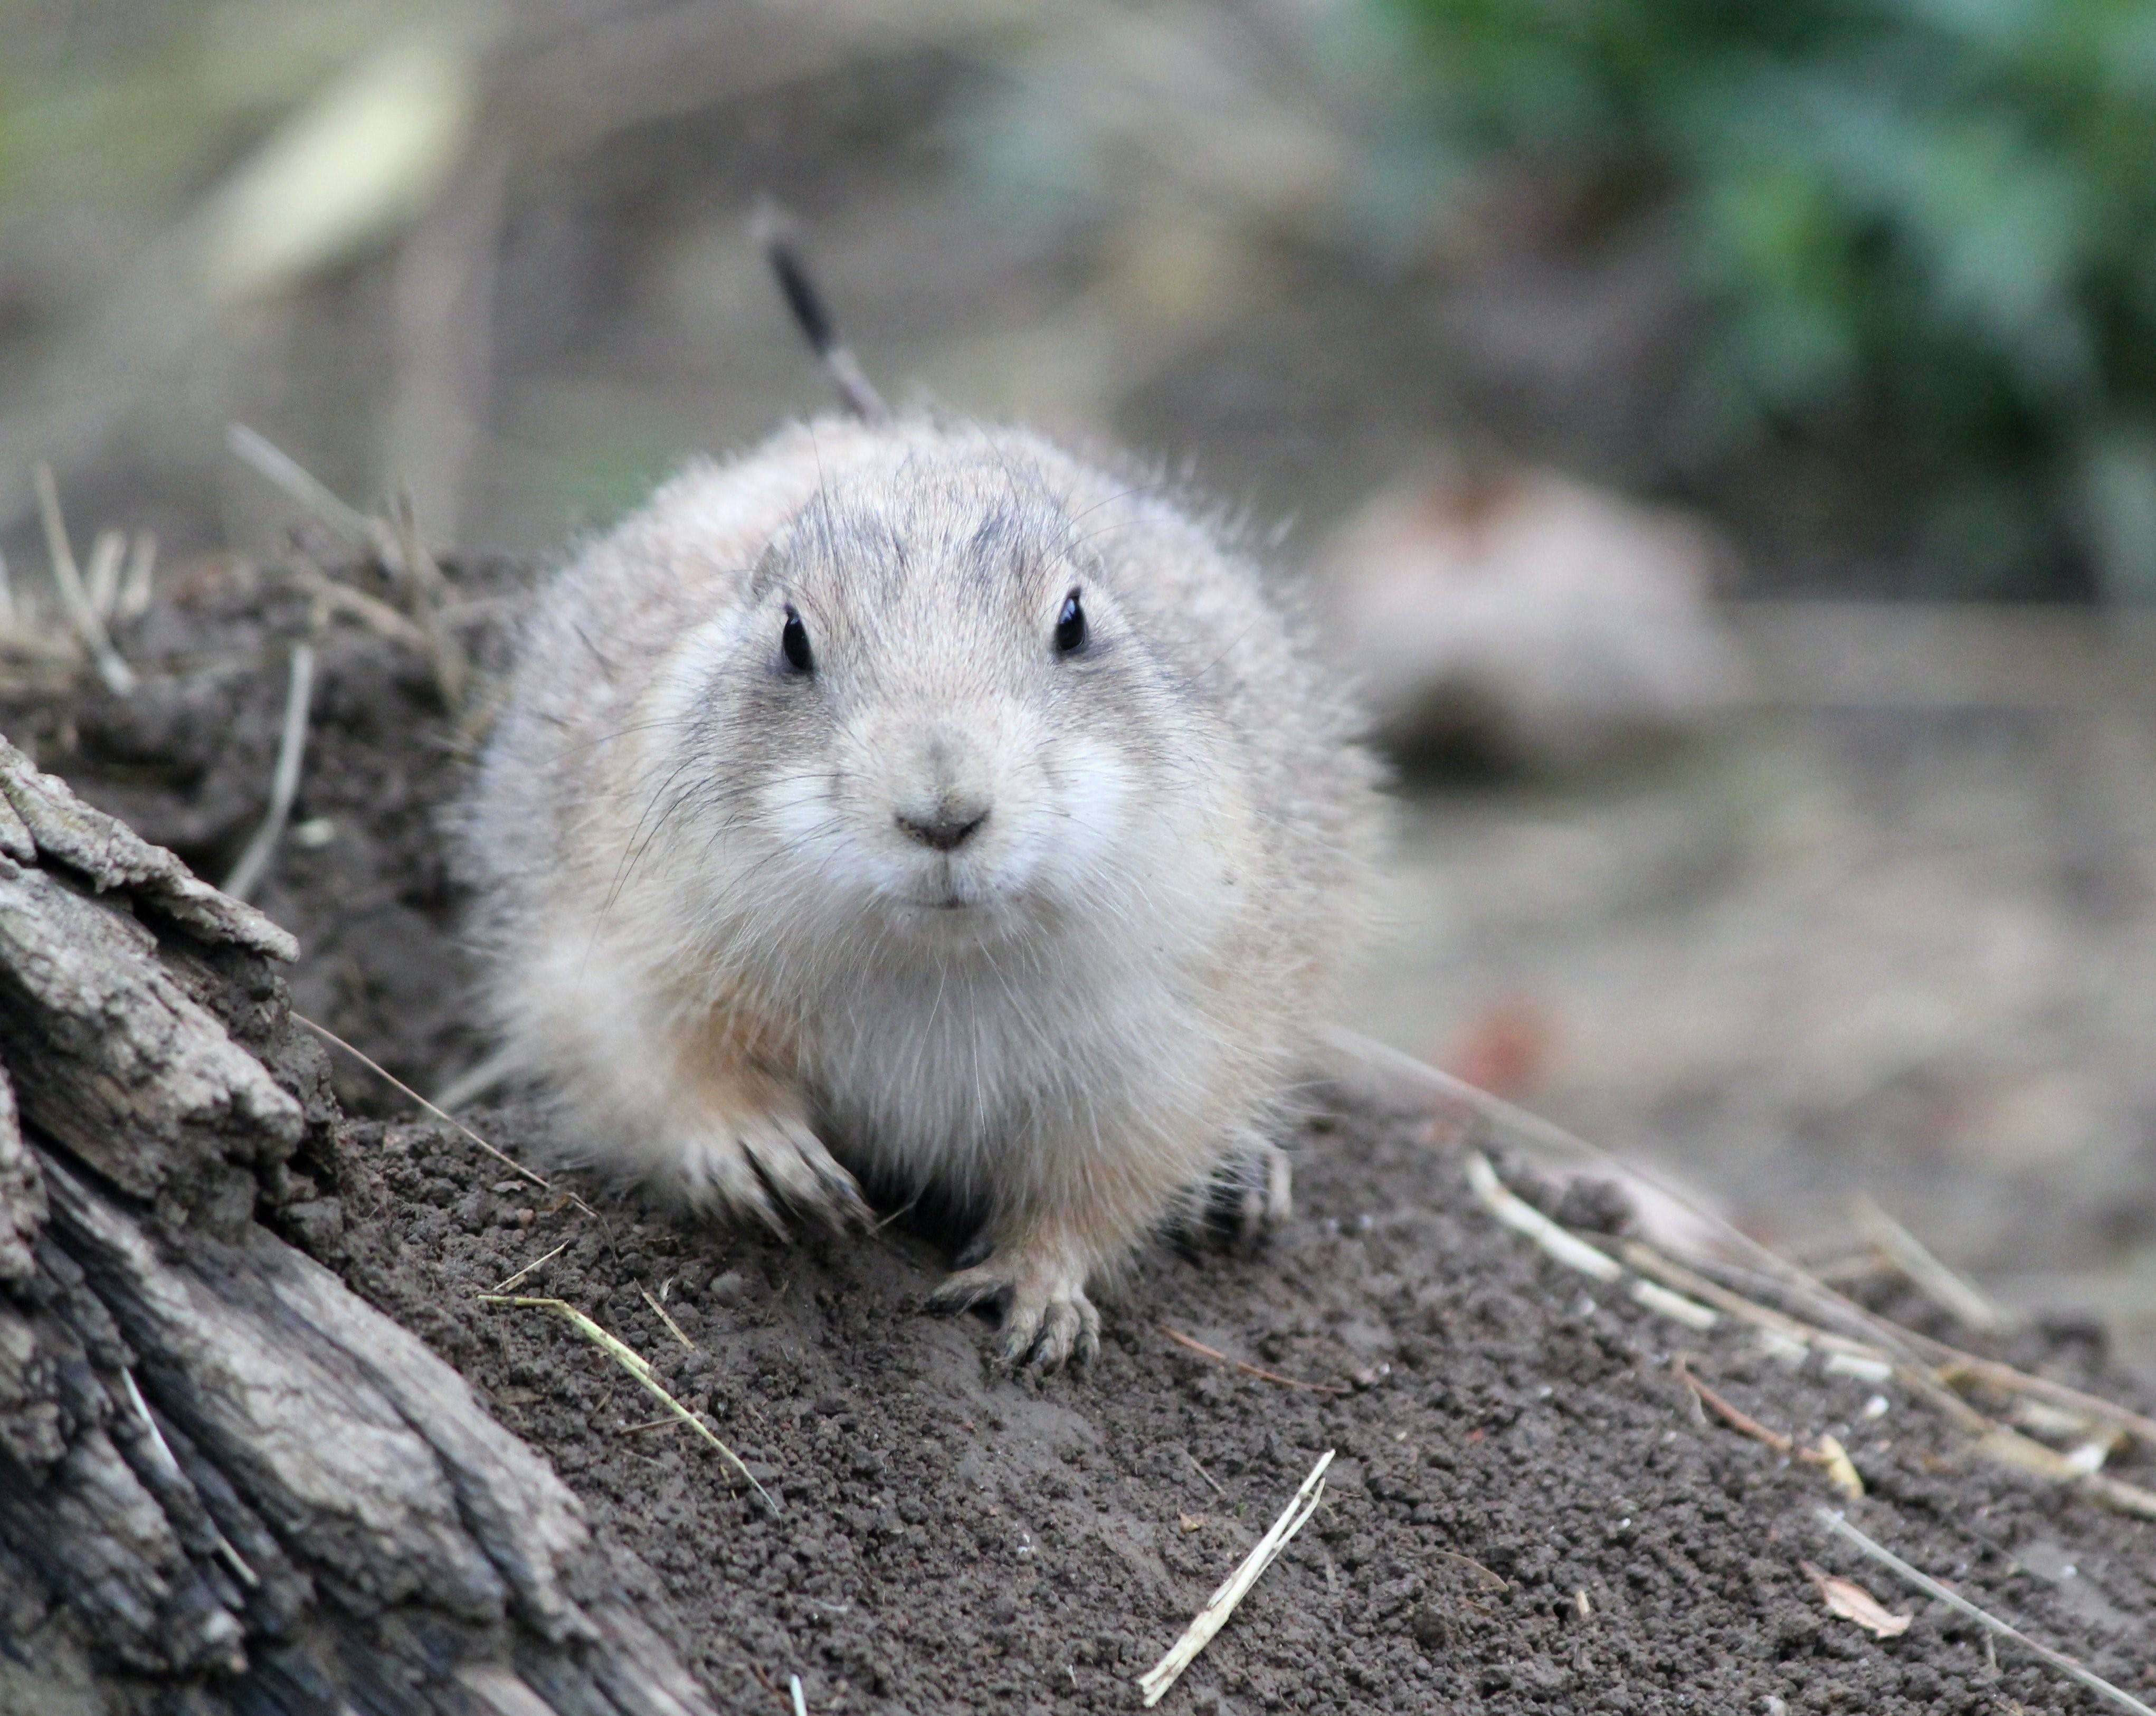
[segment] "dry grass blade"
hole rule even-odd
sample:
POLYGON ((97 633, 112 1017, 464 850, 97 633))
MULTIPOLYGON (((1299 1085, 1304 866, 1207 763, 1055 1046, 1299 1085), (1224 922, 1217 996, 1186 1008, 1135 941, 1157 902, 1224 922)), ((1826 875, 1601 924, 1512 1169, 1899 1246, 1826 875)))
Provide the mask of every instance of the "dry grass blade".
POLYGON ((1944 1265, 1917 1239, 1869 1197, 1860 1195, 1851 1200, 1851 1218, 1858 1228, 1912 1284, 1968 1327, 1987 1331, 1999 1327, 2005 1319, 1986 1297, 1944 1265))
POLYGON ((1650 1309, 1702 1332, 1714 1328, 1720 1319, 1717 1312, 1652 1281, 1635 1279, 1629 1290, 1635 1301, 1650 1309))
POLYGON ((133 672, 118 652, 85 588, 69 543, 51 468, 40 464, 35 473, 36 494, 55 584, 69 620, 109 690, 117 696, 129 695, 136 682, 133 672))
POLYGON ((126 546, 125 532, 109 528, 98 532, 83 575, 85 598, 101 624, 110 622, 115 615, 119 595, 121 568, 126 546))
POLYGON ((1969 1382, 2013 1395, 2034 1397, 2075 1410, 2095 1421, 2114 1426, 2148 1448, 2156 1449, 2156 1420, 2072 1387, 2024 1372, 1999 1361, 1981 1358, 1918 1334, 1911 1339, 1932 1360, 1941 1379, 1946 1383, 1969 1382))
POLYGON ((552 1250, 524 1266, 491 1290, 495 1294, 505 1293, 520 1283, 566 1249, 571 1241, 566 1240, 552 1250))
POLYGON ((1622 1277, 1622 1266, 1607 1254, 1574 1236, 1505 1187, 1485 1155, 1475 1151, 1467 1156, 1466 1166, 1470 1188, 1501 1222, 1528 1238, 1555 1260, 1599 1282, 1613 1282, 1622 1277))
POLYGON ((1229 1500, 1226 1492, 1187 1448, 1183 1451, 1184 1458, 1200 1478, 1224 1502, 1229 1500))
POLYGON ((1897 1356, 1909 1357, 1905 1333, 1820 1283, 1815 1278, 1676 1187, 1542 1117, 1396 1050, 1340 1027, 1322 1027, 1320 1035, 1336 1054, 1392 1095, 1408 1088, 1471 1115, 1501 1141, 1508 1139, 1528 1151, 1576 1161, 1591 1161, 1639 1182, 1694 1218, 1774 1279, 1830 1318, 1862 1329, 1897 1356))
POLYGON ((683 1348, 694 1351, 695 1344, 666 1310, 661 1302, 647 1289, 639 1287, 641 1295, 670 1333, 683 1348))
POLYGON ((1334 1450, 1325 1451, 1278 1518, 1245 1558, 1214 1592, 1180 1638, 1139 1682, 1146 1707, 1155 1705, 1220 1629, 1264 1571, 1311 1516, 1323 1497, 1323 1476, 1334 1458, 1334 1450))
POLYGON ((152 599, 159 540, 152 532, 142 531, 135 535, 119 592, 116 612, 121 620, 138 619, 149 610, 152 599))
MULTIPOLYGON (((185 1482, 184 1473, 140 1390, 131 1367, 122 1366, 121 1374, 130 1402, 136 1411, 160 1466, 171 1477, 185 1482)), ((259 1589, 260 1578, 213 1522, 207 1522, 217 1551, 247 1589, 259 1589)))
POLYGON ((2022 1647, 2051 1667, 2116 1705, 2142 1716, 2156 1716, 2150 1706, 2091 1672, 2071 1657, 2039 1643, 1905 1561, 1852 1525, 1836 1510, 1821 1506, 1815 1515, 1829 1531, 1854 1545, 1862 1554, 1893 1571, 1912 1586, 1964 1614, 1996 1636, 2022 1647))
MULTIPOLYGON (((2003 1428, 1972 1407, 1948 1385, 1949 1380, 1974 1382, 2068 1405, 2156 1448, 2156 1421, 2084 1393, 1963 1352, 1880 1318, 1827 1287, 1815 1276, 1635 1165, 1628 1170, 1612 1154, 1529 1112, 1404 1054, 1338 1027, 1327 1027, 1322 1035, 1337 1056, 1389 1099, 1402 1098, 1406 1091, 1468 1112, 1492 1133, 1528 1149, 1603 1164, 1631 1174, 1707 1225, 1774 1283, 1821 1317, 1862 1331, 1867 1340, 1814 1326, 1739 1296, 1642 1246, 1627 1246, 1626 1259, 1635 1269, 1679 1286, 1779 1338, 1869 1361, 1892 1363, 1897 1379, 1982 1443, 2003 1428)), ((2055 1467, 2051 1475, 2102 1503, 2137 1517, 2156 1518, 2156 1493, 2077 1467, 2069 1472, 2055 1467)), ((1495 1185, 1495 1174, 1470 1157, 1470 1179, 1495 1185)), ((1609 1264, 1608 1257, 1558 1228, 1569 1245, 1609 1264)))
POLYGON ((794 1716, 808 1716, 803 1683, 798 1674, 793 1674, 788 1677, 789 1693, 794 1716))
POLYGON ((2156 1520, 2156 1493, 2102 1473, 2101 1467, 2110 1450, 2107 1443, 2097 1440, 2085 1443, 2071 1453, 2062 1453, 2004 1426, 1994 1426, 1974 1445, 1977 1456, 1991 1462, 2047 1481, 2075 1487, 2087 1497, 2128 1516, 2156 1520))
POLYGON ((2097 1473, 2083 1479, 2079 1487, 2083 1493, 2116 1511, 2143 1520, 2156 1521, 2156 1491, 2097 1473))
MULTIPOLYGON (((1605 1252, 1568 1231, 1505 1187, 1486 1158, 1478 1152, 1468 1153, 1466 1169, 1471 1190, 1500 1221, 1530 1239, 1558 1261, 1606 1283, 1622 1277, 1624 1267, 1605 1252)), ((1630 1290, 1633 1298, 1648 1308, 1701 1331, 1712 1328, 1718 1319, 1714 1310, 1654 1282, 1635 1279, 1630 1290)))
POLYGON ((582 1312, 559 1298, 482 1294, 482 1302, 509 1305, 515 1308, 543 1310, 557 1316, 607 1354, 675 1417, 692 1429, 714 1448, 774 1513, 781 1511, 779 1505, 732 1448, 684 1406, 660 1383, 648 1362, 582 1312))
MULTIPOLYGON (((491 1144, 452 1116, 442 1111, 357 1048, 319 1024, 295 1011, 290 1015, 295 1021, 346 1052, 434 1117, 455 1128, 479 1148, 535 1185, 552 1190, 550 1181, 491 1144)), ((583 1200, 571 1195, 571 1202, 587 1213, 597 1215, 583 1200)))
POLYGON ((287 695, 269 804, 263 820, 221 887, 223 892, 239 901, 248 901, 273 856, 295 802, 305 750, 315 663, 313 647, 303 642, 294 646, 290 659, 287 695))
POLYGON ((1344 1385, 1321 1384, 1289 1377, 1235 1359, 1200 1342, 1164 1323, 1161 1329, 1170 1338, 1188 1349, 1257 1379, 1281 1385, 1324 1395, 1344 1395, 1352 1391, 1344 1385))
POLYGON ((2085 1393, 1962 1352, 1912 1331, 1895 1329, 1910 1350, 1897 1362, 1886 1348, 1835 1333, 1763 1306, 1634 1241, 1624 1246, 1625 1261, 1633 1267, 1671 1283, 1772 1334, 1828 1354, 1830 1369, 1878 1380, 1876 1366, 1883 1365, 1967 1431, 1982 1439, 1999 1427, 1949 1391, 1948 1383, 1967 1379, 2011 1393, 2041 1396, 2156 1446, 2156 1421, 2085 1393), (1920 1357, 1933 1359, 1937 1368, 1917 1362, 1920 1357))
POLYGON ((518 1069, 516 1055, 506 1046, 494 1050, 438 1089, 432 1100, 446 1111, 470 1107, 506 1083, 518 1069))
POLYGON ((347 585, 339 583, 311 564, 296 561, 285 568, 285 576, 295 586, 311 596, 322 609, 344 613, 386 638, 424 655, 428 646, 425 635, 410 619, 388 604, 347 585))
POLYGON ((347 504, 292 458, 249 427, 236 423, 228 425, 228 449, 352 550, 377 556, 394 572, 403 569, 395 555, 395 545, 377 523, 347 504))
POLYGON ((410 495, 399 494, 393 508, 395 532, 408 582, 408 591, 413 617, 424 640, 424 650, 433 669, 438 693, 446 710, 454 714, 464 712, 468 698, 471 669, 463 653, 442 625, 440 617, 448 587, 420 532, 410 495))

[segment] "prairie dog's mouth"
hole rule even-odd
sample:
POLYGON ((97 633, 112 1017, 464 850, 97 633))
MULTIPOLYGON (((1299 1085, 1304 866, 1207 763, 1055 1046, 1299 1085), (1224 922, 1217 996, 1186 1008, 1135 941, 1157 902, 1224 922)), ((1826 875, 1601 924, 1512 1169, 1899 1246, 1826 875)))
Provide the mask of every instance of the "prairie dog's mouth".
POLYGON ((963 888, 947 876, 929 880, 923 877, 920 885, 895 895, 894 904, 910 911, 940 913, 961 912, 989 904, 992 897, 983 890, 963 888))
POLYGON ((996 908, 1003 903, 997 890, 976 884, 963 886, 949 879, 940 878, 901 896, 897 902, 906 912, 933 919, 963 918, 969 916, 987 920, 998 915, 996 908))

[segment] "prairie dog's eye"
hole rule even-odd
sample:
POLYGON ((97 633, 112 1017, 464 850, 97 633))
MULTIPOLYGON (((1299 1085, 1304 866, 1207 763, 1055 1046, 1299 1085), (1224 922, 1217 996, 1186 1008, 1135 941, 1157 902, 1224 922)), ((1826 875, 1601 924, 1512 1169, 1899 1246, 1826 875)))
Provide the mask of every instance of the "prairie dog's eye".
POLYGON ((1055 631, 1055 645, 1059 654, 1067 655, 1081 649, 1086 641, 1087 628, 1079 591, 1074 588, 1067 594, 1060 609, 1055 631))
POLYGON ((781 640, 782 650, 788 664, 795 672, 805 675, 813 671, 814 661, 806 628, 796 609, 789 604, 785 606, 781 640))

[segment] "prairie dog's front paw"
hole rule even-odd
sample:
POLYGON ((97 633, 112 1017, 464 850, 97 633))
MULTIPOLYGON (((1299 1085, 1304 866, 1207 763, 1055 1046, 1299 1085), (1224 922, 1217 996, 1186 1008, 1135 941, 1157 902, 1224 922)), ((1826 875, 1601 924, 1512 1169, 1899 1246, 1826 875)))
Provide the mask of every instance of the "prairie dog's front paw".
POLYGON ((1057 1370, 1073 1358, 1086 1363, 1098 1355, 1100 1319, 1097 1311, 1084 1292, 1084 1272, 1017 1249, 999 1249, 986 1261, 954 1272, 928 1297, 927 1309, 947 1313, 993 1302, 1003 1308, 997 1357, 1004 1364, 1029 1364, 1045 1373, 1057 1370))
POLYGON ((839 1231, 869 1225, 874 1219, 852 1175, 836 1161, 803 1119, 780 1110, 715 1117, 680 1143, 679 1159, 684 1190, 693 1203, 752 1214, 783 1235, 783 1210, 788 1210, 814 1218, 839 1231))

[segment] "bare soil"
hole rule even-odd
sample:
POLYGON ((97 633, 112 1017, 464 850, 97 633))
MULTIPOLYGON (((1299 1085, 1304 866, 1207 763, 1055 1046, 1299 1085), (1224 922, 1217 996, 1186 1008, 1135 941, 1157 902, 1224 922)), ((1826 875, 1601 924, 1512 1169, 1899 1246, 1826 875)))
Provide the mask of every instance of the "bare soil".
MULTIPOLYGON (((603 1533, 642 1559, 654 1616, 725 1708, 783 1712, 795 1673, 811 1710, 1132 1709, 1135 1683, 1281 1508, 1321 1451, 1338 1451, 1324 1506, 1165 1702, 1165 1709, 2060 1711, 2099 1708, 2092 1698, 1825 1538, 1814 1510, 1830 1503, 1894 1550, 2145 1698, 2156 1694, 2156 1528, 1971 1457, 1957 1431, 1902 1390, 1783 1365, 1729 1325, 1702 1334, 1594 1291, 1490 1220, 1465 1189, 1460 1146, 1415 1118, 1340 1106, 1298 1143, 1298 1217, 1257 1254, 1149 1252, 1106 1297, 1104 1351, 1091 1370, 1041 1380, 989 1369, 984 1323, 926 1318, 918 1306, 947 1260, 911 1234, 792 1244, 640 1212, 572 1180, 541 1190, 352 1069, 339 1085, 355 1117, 307 1169, 321 1193, 282 1212, 284 1230, 436 1348, 564 1475, 603 1533), (742 1453, 780 1507, 771 1512, 610 1362, 543 1312, 484 1307, 476 1297, 551 1253, 516 1288, 569 1301, 632 1345, 742 1453), (1702 1415, 1671 1370, 1676 1352, 1739 1407, 1779 1431, 1845 1443, 1868 1493, 1844 1503, 1822 1476, 1702 1415), (1828 1613, 1799 1559, 1858 1580, 1914 1623, 1884 1642, 1828 1613), (1244 1374, 1178 1345, 1168 1328, 1301 1385, 1244 1374)), ((475 1057, 439 821, 464 764, 423 665, 398 646, 339 623, 326 637, 303 797, 260 903, 301 937, 295 1004, 425 1087, 475 1057)), ((284 690, 284 644, 306 626, 307 603, 246 568, 205 562, 124 642, 146 683, 125 703, 100 694, 0 712, 11 738, 215 879, 259 815, 284 690)), ((2135 1399, 2087 1324, 2027 1326, 1994 1350, 2066 1380, 2135 1399)), ((485 660, 512 572, 460 573, 460 631, 485 660)), ((496 1146, 536 1156, 545 1122, 514 1104, 467 1117, 496 1146)), ((1563 1211, 1593 1225, 1609 1206, 1575 1195, 1563 1211)), ((2156 1482, 2145 1451, 2117 1474, 2156 1482)))

